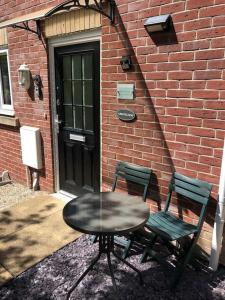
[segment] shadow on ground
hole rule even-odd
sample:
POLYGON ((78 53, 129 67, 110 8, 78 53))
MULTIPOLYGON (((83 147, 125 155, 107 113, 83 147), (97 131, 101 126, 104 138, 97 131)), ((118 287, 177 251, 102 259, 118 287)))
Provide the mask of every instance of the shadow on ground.
MULTIPOLYGON (((66 299, 66 294, 68 290, 79 276, 90 263, 97 253, 98 244, 92 244, 88 236, 84 235, 76 241, 59 250, 36 265, 23 273, 0 288, 0 299, 21 300, 37 299, 41 300, 54 299, 61 300, 66 299)), ((141 286, 136 274, 123 264, 113 260, 115 275, 120 294, 121 299, 133 300, 140 299, 189 299, 225 299, 225 268, 221 267, 217 272, 208 271, 206 263, 197 271, 188 268, 182 280, 177 288, 174 292, 169 290, 168 283, 173 273, 163 271, 162 267, 158 263, 151 261, 144 264, 139 264, 140 255, 133 255, 128 259, 131 263, 142 271, 145 283, 141 286)), ((105 259, 102 258, 93 271, 83 280, 72 294, 70 299, 76 300, 85 299, 116 299, 112 286, 111 280, 105 259)))

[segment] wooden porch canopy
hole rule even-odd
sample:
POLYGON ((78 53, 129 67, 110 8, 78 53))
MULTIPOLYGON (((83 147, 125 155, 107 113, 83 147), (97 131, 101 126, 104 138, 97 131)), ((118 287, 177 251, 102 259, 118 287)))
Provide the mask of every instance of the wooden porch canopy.
POLYGON ((20 16, 6 21, 0 22, 0 29, 7 27, 10 27, 24 29, 34 33, 38 35, 39 39, 41 39, 41 33, 40 20, 47 18, 51 16, 59 13, 68 12, 72 10, 80 8, 89 9, 96 11, 105 16, 113 23, 114 22, 115 0, 76 0, 70 1, 72 0, 68 0, 54 7, 52 7, 20 16), (30 28, 28 21, 36 21, 36 31, 30 28), (106 4, 109 3, 109 10, 106 4))

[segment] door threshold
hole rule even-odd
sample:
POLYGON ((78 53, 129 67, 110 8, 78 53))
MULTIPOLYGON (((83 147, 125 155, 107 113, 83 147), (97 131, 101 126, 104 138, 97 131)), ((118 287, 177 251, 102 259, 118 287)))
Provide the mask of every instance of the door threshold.
POLYGON ((73 199, 76 198, 77 198, 77 196, 62 190, 60 190, 56 193, 52 194, 52 196, 57 198, 58 199, 65 201, 63 202, 68 202, 73 199))

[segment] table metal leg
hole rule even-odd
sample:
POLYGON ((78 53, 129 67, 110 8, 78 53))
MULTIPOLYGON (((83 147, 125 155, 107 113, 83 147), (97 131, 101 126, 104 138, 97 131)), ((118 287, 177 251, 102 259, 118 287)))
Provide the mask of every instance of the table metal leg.
POLYGON ((68 300, 69 299, 71 294, 73 291, 78 285, 82 280, 88 273, 93 267, 96 264, 100 257, 102 253, 103 252, 99 252, 99 253, 95 259, 93 260, 91 264, 79 278, 76 282, 69 290, 67 294, 66 300, 68 300))
POLYGON ((138 273, 140 281, 141 286, 143 284, 143 280, 141 272, 131 264, 121 257, 117 255, 114 251, 112 251, 113 255, 119 260, 121 261, 132 269, 137 273, 138 273))
POLYGON ((139 270, 129 263, 124 259, 117 255, 114 251, 114 239, 113 235, 108 235, 100 234, 98 239, 99 245, 99 253, 95 259, 93 260, 91 264, 86 270, 79 278, 74 285, 70 288, 66 298, 67 300, 71 297, 70 296, 73 291, 98 261, 101 255, 104 253, 107 255, 107 260, 111 278, 112 280, 113 287, 118 299, 120 299, 119 293, 114 275, 112 266, 110 253, 112 253, 117 259, 121 261, 132 269, 136 272, 138 273, 140 279, 140 283, 143 284, 143 281, 141 273, 139 270))
POLYGON ((120 299, 119 293, 116 283, 113 271, 112 265, 111 263, 110 252, 107 252, 107 259, 110 273, 113 285, 114 290, 117 296, 117 299, 120 299))

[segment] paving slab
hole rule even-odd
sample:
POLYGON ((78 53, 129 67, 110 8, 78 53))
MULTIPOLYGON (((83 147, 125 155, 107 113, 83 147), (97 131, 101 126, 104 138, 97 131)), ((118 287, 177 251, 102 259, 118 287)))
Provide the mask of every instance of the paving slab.
MULTIPOLYGON (((0 264, 14 276, 16 276, 62 247, 74 240, 78 238, 81 234, 67 226, 63 220, 62 211, 65 203, 48 195, 36 197, 0 212, 1 217, 0 220, 0 264)), ((6 275, 2 275, 4 282, 4 278, 8 279, 6 275)))
POLYGON ((55 198, 49 195, 43 195, 39 196, 33 197, 23 202, 19 203, 4 210, 0 212, 0 239, 5 236, 33 224, 39 224, 48 218, 47 217, 57 211, 61 210, 65 204, 63 201, 55 199, 55 198))
POLYGON ((0 266, 0 285, 9 280, 13 278, 13 277, 4 267, 0 266))

